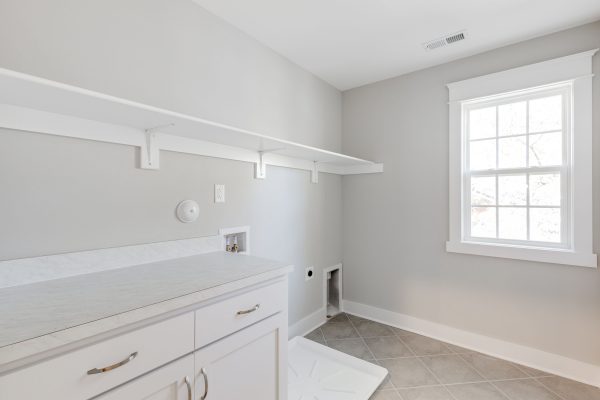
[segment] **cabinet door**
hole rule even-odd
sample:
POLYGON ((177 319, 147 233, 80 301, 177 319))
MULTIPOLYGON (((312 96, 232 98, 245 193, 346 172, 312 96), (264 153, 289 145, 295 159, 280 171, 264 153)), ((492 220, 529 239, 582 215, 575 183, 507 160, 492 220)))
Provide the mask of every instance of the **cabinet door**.
POLYGON ((197 400, 233 400, 237 399, 260 400, 287 400, 287 318, 285 313, 279 313, 195 352, 195 363, 196 373, 195 378, 196 396, 197 400))
POLYGON ((191 354, 183 358, 168 364, 152 372, 142 376, 124 385, 110 391, 96 399, 99 400, 192 400, 194 361, 193 355, 191 354))

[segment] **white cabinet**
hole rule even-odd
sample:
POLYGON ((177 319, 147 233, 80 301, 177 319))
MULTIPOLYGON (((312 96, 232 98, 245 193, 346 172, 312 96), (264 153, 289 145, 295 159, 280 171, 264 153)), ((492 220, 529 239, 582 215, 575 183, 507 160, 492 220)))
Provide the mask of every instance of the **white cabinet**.
POLYGON ((28 366, 0 377, 0 399, 14 399, 83 400, 93 398, 100 400, 287 400, 287 279, 283 278, 245 287, 209 302, 201 303, 181 310, 182 314, 112 337, 28 366))
POLYGON ((126 333, 38 363, 10 374, 0 377, 0 399, 24 399, 77 400, 90 398, 131 380, 143 374, 194 351, 194 313, 187 313, 126 333))
POLYGON ((285 400, 287 396, 287 334, 285 313, 273 316, 210 345, 195 352, 195 363, 196 373, 195 378, 196 398, 202 400, 229 400, 237 399, 260 400, 285 400))
POLYGON ((192 384, 194 368, 194 362, 193 355, 189 355, 160 368, 129 383, 115 389, 97 398, 97 400, 193 400, 193 389, 192 384))

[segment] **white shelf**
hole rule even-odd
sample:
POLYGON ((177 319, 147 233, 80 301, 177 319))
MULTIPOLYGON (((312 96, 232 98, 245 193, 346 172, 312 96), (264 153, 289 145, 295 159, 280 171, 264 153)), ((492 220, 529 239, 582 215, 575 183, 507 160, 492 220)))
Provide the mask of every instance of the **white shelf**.
POLYGON ((141 167, 158 169, 158 156, 161 149, 257 163, 258 176, 265 165, 276 165, 313 171, 313 182, 317 177, 317 171, 341 174, 375 173, 383 171, 383 165, 370 161, 252 132, 247 130, 187 115, 49 80, 5 69, 0 69, 0 126, 8 128, 140 146, 142 150, 141 167))

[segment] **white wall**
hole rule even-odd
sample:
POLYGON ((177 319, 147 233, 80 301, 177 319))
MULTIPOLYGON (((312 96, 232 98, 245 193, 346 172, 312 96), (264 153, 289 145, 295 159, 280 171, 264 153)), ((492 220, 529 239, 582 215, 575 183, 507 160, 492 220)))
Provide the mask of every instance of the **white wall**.
MULTIPOLYGON (((318 270, 341 261, 341 177, 321 173, 319 185, 311 184, 308 172, 269 167, 266 181, 253 180, 253 165, 162 151, 160 171, 137 170, 135 149, 131 147, 12 131, 0 130, 0 260, 217 234, 218 227, 251 225, 253 254, 294 262, 296 269, 290 282, 290 324, 322 307, 321 274, 306 284, 303 275, 305 265, 315 265, 318 270), (201 218, 194 224, 179 224, 174 217, 175 204, 190 197, 201 204, 201 218), (226 184, 227 203, 212 203, 214 183, 226 184)), ((0 4, 0 66, 222 122, 311 145, 339 150, 341 140, 341 93, 202 9, 190 0, 3 0, 0 4)))
MULTIPOLYGON (((518 66, 600 47, 600 22, 591 24, 344 92, 343 97, 343 148, 345 152, 385 163, 385 172, 379 175, 343 177, 343 225, 344 297, 349 300, 428 320, 572 358, 600 366, 600 272, 594 269, 445 253, 445 243, 448 236, 448 94, 445 84, 518 66)), ((594 60, 594 182, 598 184, 600 175, 600 59, 597 54, 594 60)), ((595 252, 600 251, 600 184, 594 187, 594 216, 595 252)))

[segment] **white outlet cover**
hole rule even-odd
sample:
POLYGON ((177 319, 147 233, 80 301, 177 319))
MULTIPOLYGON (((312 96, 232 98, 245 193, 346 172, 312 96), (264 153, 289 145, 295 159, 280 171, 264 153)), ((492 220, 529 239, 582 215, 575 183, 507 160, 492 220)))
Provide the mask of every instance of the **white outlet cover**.
POLYGON ((214 199, 215 203, 224 203, 225 201, 225 185, 221 184, 215 184, 214 191, 214 199))

